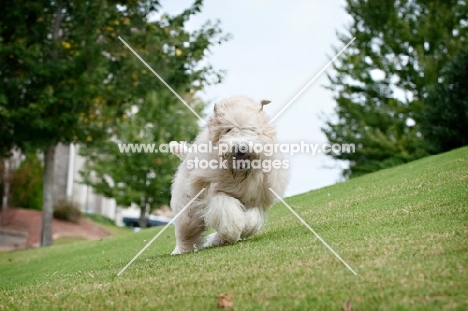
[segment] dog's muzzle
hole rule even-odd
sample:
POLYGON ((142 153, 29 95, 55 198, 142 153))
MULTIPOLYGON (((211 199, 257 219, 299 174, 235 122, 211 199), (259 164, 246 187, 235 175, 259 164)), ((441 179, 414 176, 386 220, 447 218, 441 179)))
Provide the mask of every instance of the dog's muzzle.
POLYGON ((238 176, 242 176, 244 181, 250 173, 252 169, 251 161, 256 158, 255 154, 249 148, 248 144, 244 143, 240 143, 231 145, 230 151, 223 156, 227 160, 229 169, 234 179, 238 176))
POLYGON ((232 154, 235 154, 236 158, 241 159, 247 159, 250 157, 250 153, 249 148, 247 144, 242 143, 234 146, 233 147, 232 154))

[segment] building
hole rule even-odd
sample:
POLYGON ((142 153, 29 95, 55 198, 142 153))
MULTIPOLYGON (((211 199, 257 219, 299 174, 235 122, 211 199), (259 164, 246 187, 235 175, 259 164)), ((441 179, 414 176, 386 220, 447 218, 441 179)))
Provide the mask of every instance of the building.
POLYGON ((82 169, 86 159, 79 155, 79 146, 72 144, 68 145, 60 144, 56 147, 54 174, 55 174, 54 197, 55 200, 67 198, 75 202, 80 208, 83 213, 92 213, 99 214, 114 220, 117 225, 123 225, 122 218, 122 208, 117 207, 115 200, 103 196, 95 193, 91 187, 82 183, 83 180, 79 172, 82 169))

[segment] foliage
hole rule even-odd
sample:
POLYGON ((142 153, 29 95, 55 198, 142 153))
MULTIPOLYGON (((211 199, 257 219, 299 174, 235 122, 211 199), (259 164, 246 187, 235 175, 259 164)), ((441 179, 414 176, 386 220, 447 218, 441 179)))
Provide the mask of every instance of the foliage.
POLYGON ((30 1, 26 2, 7 0, 2 2, 0 28, 0 131, 0 154, 8 154, 13 147, 32 150, 41 149, 44 153, 43 226, 40 245, 52 245, 52 223, 54 172, 54 155, 56 143, 81 142, 106 138, 106 120, 101 118, 104 105, 108 108, 112 105, 116 110, 127 103, 118 101, 104 83, 111 69, 118 70, 112 63, 114 59, 116 32, 125 29, 144 26, 146 15, 157 10, 158 0, 138 1, 115 1, 111 0, 85 1, 76 0, 68 1, 30 1))
POLYGON ((124 309, 129 310, 216 310, 217 297, 223 293, 234 296, 234 310, 341 310, 345 301, 350 299, 353 310, 465 310, 467 305, 466 285, 468 281, 466 270, 468 259, 467 204, 468 146, 448 153, 426 158, 286 199, 287 203, 323 238, 333 250, 357 272, 356 277, 280 202, 271 208, 266 226, 255 236, 238 243, 177 256, 169 256, 175 245, 174 230, 172 225, 117 278, 117 273, 154 237, 161 232, 161 227, 105 238, 100 241, 88 241, 52 247, 21 252, 0 253, 0 292, 0 304, 7 310, 28 310, 34 300, 35 310, 63 309, 92 310, 124 309))
POLYGON ((36 154, 28 154, 25 159, 14 173, 13 176, 10 193, 11 197, 10 205, 12 206, 31 209, 40 210, 42 209, 42 198, 43 176, 43 167, 41 162, 36 154))
POLYGON ((435 84, 445 74, 441 70, 456 53, 468 47, 468 30, 467 26, 468 6, 466 1, 413 0, 389 1, 347 0, 347 10, 353 20, 346 33, 339 34, 339 38, 342 43, 347 43, 355 36, 356 40, 346 51, 342 59, 334 64, 335 73, 329 76, 330 84, 328 88, 333 91, 337 106, 335 116, 328 120, 323 130, 330 143, 341 143, 355 144, 357 152, 332 154, 335 159, 350 161, 350 167, 342 173, 347 177, 353 177, 420 158, 428 153, 428 148, 421 131, 423 116, 424 99, 428 96, 428 89, 435 84))
POLYGON ((88 142, 107 138, 109 124, 115 117, 120 116, 131 106, 141 104, 145 92, 155 85, 154 77, 117 38, 120 34, 144 57, 146 53, 153 55, 153 63, 166 70, 162 75, 168 83, 193 87, 187 91, 194 91, 197 87, 186 82, 216 76, 209 66, 196 70, 195 66, 204 56, 203 52, 211 45, 210 39, 221 33, 216 25, 207 24, 201 29, 191 34, 181 28, 190 16, 201 10, 201 1, 197 1, 180 15, 165 18, 160 21, 149 22, 146 17, 159 11, 159 1, 104 1, 29 1, 27 5, 21 2, 8 0, 3 3, 0 38, 0 77, 2 81, 0 88, 0 145, 5 154, 14 146, 44 149, 59 142, 88 142), (112 116, 103 112, 113 110, 112 116), (190 74, 180 74, 180 70, 190 74))
POLYGON ((105 27, 119 16, 117 9, 105 1, 84 2, 80 1, 33 1, 26 4, 16 1, 6 1, 3 6, 1 27, 0 63, 2 67, 0 74, 2 81, 0 89, 0 118, 1 130, 0 139, 3 149, 9 150, 13 145, 23 149, 27 146, 43 149, 58 142, 86 141, 88 137, 96 137, 104 134, 100 126, 86 117, 99 112, 99 102, 95 99, 105 90, 102 81, 106 78, 109 59, 102 52, 109 49, 111 32, 105 27))
POLYGON ((54 204, 54 209, 53 214, 54 218, 65 221, 74 223, 78 223, 81 216, 81 212, 78 205, 74 203, 74 202, 67 199, 62 199, 60 200, 54 204))
POLYGON ((468 144, 468 50, 463 51, 448 64, 446 77, 429 92, 429 96, 425 100, 425 111, 422 130, 425 138, 431 146, 431 153, 438 153, 448 151, 468 144))

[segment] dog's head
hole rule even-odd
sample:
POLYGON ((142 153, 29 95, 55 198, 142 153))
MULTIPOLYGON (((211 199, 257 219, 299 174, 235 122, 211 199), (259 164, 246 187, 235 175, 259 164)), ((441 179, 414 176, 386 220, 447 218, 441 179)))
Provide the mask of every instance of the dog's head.
POLYGON ((234 178, 239 171, 246 176, 250 173, 251 169, 250 161, 257 159, 261 160, 264 158, 261 147, 266 144, 273 144, 276 140, 276 131, 273 125, 269 123, 269 117, 263 112, 263 106, 268 104, 270 101, 263 101, 259 103, 247 98, 236 97, 224 100, 214 105, 214 112, 208 121, 208 129, 213 146, 218 146, 219 155, 228 162, 229 168, 234 178))

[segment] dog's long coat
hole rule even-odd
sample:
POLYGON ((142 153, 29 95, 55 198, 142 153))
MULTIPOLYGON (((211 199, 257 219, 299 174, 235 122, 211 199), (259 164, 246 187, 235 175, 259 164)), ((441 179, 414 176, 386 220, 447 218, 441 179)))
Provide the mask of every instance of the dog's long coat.
MULTIPOLYGON (((250 161, 255 160, 285 163, 282 153, 274 153, 267 156, 264 152, 245 151, 244 149, 234 148, 220 154, 216 147, 226 144, 236 147, 250 143, 260 145, 276 143, 276 131, 273 125, 269 123, 269 118, 263 111, 263 106, 269 102, 258 103, 247 98, 230 98, 216 104, 213 115, 209 118, 207 127, 201 131, 194 142, 194 146, 208 145, 210 140, 214 149, 210 152, 189 152, 180 148, 176 153, 183 161, 179 167, 172 186, 171 207, 175 215, 184 208, 192 198, 204 188, 204 192, 175 220, 176 246, 172 254, 180 254, 207 247, 221 245, 227 242, 232 243, 252 235, 259 231, 265 223, 268 209, 277 198, 268 188, 272 188, 278 195, 283 195, 289 180, 288 170, 284 167, 267 171, 260 169, 249 169, 241 165, 236 167, 236 158, 250 161), (228 163, 227 168, 220 165, 213 167, 197 167, 195 163, 222 163, 228 163), (203 243, 203 233, 210 226, 217 231, 210 235, 205 243, 203 243)), ((172 142, 171 147, 184 145, 172 142)))

